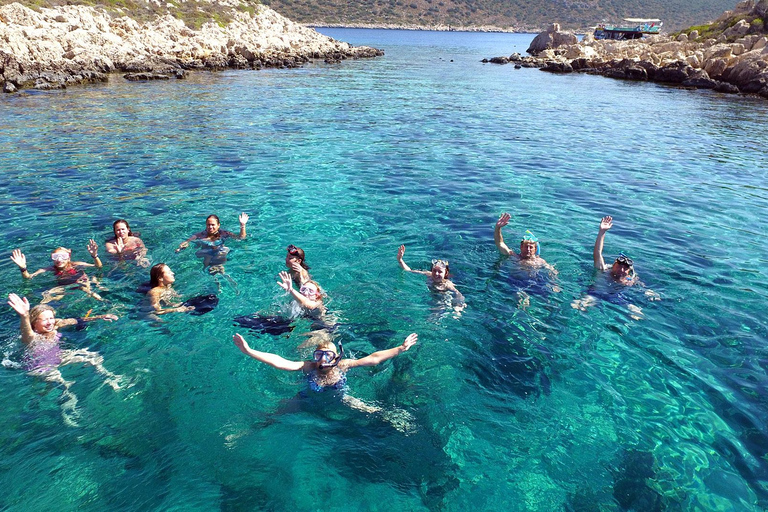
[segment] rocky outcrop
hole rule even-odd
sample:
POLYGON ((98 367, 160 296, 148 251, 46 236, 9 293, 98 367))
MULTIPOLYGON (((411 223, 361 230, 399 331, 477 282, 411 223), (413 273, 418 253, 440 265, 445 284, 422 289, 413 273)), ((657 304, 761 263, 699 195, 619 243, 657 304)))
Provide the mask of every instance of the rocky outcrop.
POLYGON ((558 48, 562 46, 576 44, 579 39, 571 32, 562 32, 559 23, 552 23, 546 31, 540 33, 535 37, 526 51, 532 55, 537 55, 545 50, 558 48))
MULTIPOLYGON (((678 85, 691 88, 713 89, 719 92, 757 94, 768 99, 768 36, 759 33, 747 34, 744 26, 737 21, 728 21, 745 17, 755 19, 756 14, 768 10, 768 0, 745 0, 737 5, 735 13, 728 13, 719 19, 727 28, 717 36, 702 40, 697 30, 675 36, 655 36, 629 41, 598 40, 588 36, 580 42, 531 52, 533 56, 518 58, 515 64, 525 67, 538 67, 545 71, 560 73, 583 72, 602 75, 613 78, 632 80, 646 80, 678 85)), ((755 27, 756 23, 748 23, 748 27, 755 27)), ((496 62, 503 62, 498 57, 496 62)))
POLYGON ((160 16, 148 23, 140 23, 128 17, 114 18, 103 11, 88 6, 65 6, 35 11, 15 3, 0 7, 0 88, 7 92, 29 87, 42 89, 61 88, 73 84, 105 80, 107 73, 116 72, 155 74, 177 77, 179 70, 238 68, 295 67, 314 59, 337 61, 349 58, 371 57, 384 54, 379 50, 366 47, 355 47, 320 34, 312 29, 292 22, 265 6, 257 5, 253 13, 231 10, 232 20, 225 27, 213 22, 204 24, 199 30, 193 30, 171 15, 160 16))

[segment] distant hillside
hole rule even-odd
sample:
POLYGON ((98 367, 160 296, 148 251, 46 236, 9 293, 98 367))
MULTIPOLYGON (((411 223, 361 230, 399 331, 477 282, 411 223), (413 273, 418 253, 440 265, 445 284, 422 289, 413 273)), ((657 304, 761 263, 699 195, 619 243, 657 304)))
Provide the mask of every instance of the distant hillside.
MULTIPOLYGON (((719 17, 723 12, 734 8, 736 0, 476 0, 260 0, 266 5, 295 22, 318 25, 382 25, 465 28, 474 27, 493 27, 518 31, 539 31, 552 22, 559 22, 564 29, 585 29, 599 22, 617 22, 626 17, 646 17, 663 19, 665 32, 708 23, 719 17)), ((103 7, 112 14, 127 15, 138 20, 152 19, 155 14, 169 13, 185 21, 187 25, 196 28, 206 21, 212 20, 224 25, 231 19, 221 4, 227 4, 239 10, 251 12, 258 0, 103 0, 0 0, 0 6, 15 1, 33 9, 47 6, 80 4, 103 7)))
POLYGON ((566 29, 578 29, 593 26, 600 21, 619 21, 625 17, 661 18, 668 31, 709 22, 735 6, 737 0, 505 0, 261 0, 266 4, 285 16, 297 22, 322 25, 375 24, 414 25, 428 26, 447 25, 454 27, 481 26, 491 26, 521 30, 531 30, 543 28, 549 23, 558 22, 566 29))

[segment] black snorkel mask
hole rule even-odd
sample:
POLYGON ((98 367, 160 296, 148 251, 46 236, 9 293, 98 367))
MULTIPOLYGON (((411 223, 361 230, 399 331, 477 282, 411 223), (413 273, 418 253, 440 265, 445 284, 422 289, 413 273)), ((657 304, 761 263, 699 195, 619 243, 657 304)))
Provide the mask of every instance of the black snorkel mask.
POLYGON ((619 265, 627 266, 629 270, 629 278, 633 278, 635 276, 634 265, 633 260, 626 256, 623 252, 620 253, 615 262, 621 264, 619 265))
POLYGON ((339 350, 335 357, 332 356, 333 352, 328 350, 323 350, 317 349, 313 354, 313 358, 317 363, 319 367, 324 368, 329 368, 337 366, 343 356, 344 352, 343 347, 343 343, 339 341, 339 350))

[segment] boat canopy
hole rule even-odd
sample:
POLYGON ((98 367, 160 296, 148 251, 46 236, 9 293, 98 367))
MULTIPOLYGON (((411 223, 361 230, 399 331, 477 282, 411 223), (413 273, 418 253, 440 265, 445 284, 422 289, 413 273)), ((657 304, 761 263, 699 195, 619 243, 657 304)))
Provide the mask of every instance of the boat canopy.
POLYGON ((624 21, 635 23, 644 23, 659 22, 662 20, 658 19, 651 19, 631 18, 624 18, 623 22, 624 21))

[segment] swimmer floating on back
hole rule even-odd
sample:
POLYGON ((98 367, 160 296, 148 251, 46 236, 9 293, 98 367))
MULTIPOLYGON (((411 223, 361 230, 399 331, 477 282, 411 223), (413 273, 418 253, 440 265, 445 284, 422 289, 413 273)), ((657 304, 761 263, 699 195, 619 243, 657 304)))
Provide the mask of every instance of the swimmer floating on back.
POLYGON ((26 256, 22 253, 20 249, 16 249, 12 252, 11 259, 20 268, 22 277, 26 279, 31 279, 45 272, 52 272, 60 285, 44 292, 42 304, 54 300, 60 300, 65 294, 67 289, 77 289, 98 300, 103 299, 91 289, 91 283, 98 284, 96 279, 91 280, 80 267, 91 267, 102 268, 102 263, 98 255, 98 246, 94 240, 90 240, 87 249, 93 258, 94 264, 71 260, 71 250, 60 246, 51 253, 52 266, 39 269, 32 273, 28 273, 26 256))
POLYGON ((24 357, 24 365, 29 374, 43 378, 47 381, 62 385, 64 389, 63 396, 67 399, 62 408, 62 414, 69 425, 75 425, 78 414, 76 407, 77 397, 69 390, 73 382, 66 381, 59 370, 59 366, 74 363, 86 363, 92 365, 100 373, 107 377, 105 382, 116 390, 119 389, 118 381, 120 377, 108 371, 102 366, 103 358, 97 353, 85 349, 65 350, 60 347, 61 334, 57 329, 95 320, 115 321, 119 318, 112 314, 86 316, 80 319, 71 318, 59 319, 55 318, 55 309, 43 304, 31 308, 27 299, 12 293, 8 297, 8 304, 19 314, 21 337, 26 349, 24 357))

